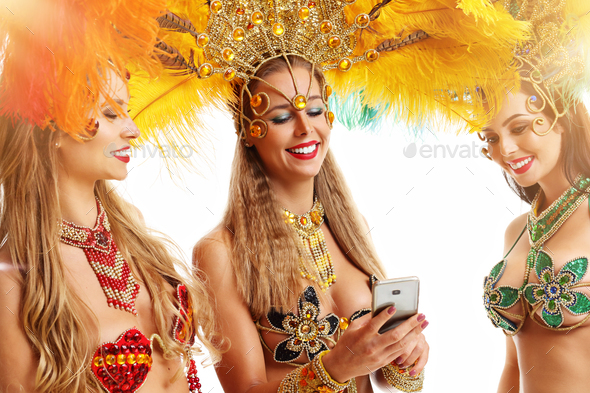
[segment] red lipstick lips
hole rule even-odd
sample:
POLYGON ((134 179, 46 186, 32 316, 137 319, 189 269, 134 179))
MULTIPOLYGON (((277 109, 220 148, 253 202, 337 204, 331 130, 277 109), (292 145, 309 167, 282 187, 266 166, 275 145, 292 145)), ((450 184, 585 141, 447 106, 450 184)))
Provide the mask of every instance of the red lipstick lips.
POLYGON ((313 140, 308 142, 302 143, 287 149, 286 150, 290 155, 298 159, 305 160, 313 159, 317 156, 319 143, 318 141, 313 140))

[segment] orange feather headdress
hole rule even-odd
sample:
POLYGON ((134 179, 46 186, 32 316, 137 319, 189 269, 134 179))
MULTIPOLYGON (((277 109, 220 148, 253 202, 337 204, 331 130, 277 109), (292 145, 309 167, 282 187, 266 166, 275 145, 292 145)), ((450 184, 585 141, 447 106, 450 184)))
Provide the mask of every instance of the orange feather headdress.
MULTIPOLYGON (((156 18, 166 9, 167 1, 161 0, 8 0, 0 10, 0 115, 16 120, 28 121, 39 127, 64 130, 75 138, 85 134, 85 129, 96 110, 98 99, 102 93, 109 101, 107 90, 106 71, 111 68, 123 76, 127 65, 132 62, 153 75, 161 64, 152 55, 159 26, 156 18)), ((119 106, 111 102, 115 109, 119 106)))

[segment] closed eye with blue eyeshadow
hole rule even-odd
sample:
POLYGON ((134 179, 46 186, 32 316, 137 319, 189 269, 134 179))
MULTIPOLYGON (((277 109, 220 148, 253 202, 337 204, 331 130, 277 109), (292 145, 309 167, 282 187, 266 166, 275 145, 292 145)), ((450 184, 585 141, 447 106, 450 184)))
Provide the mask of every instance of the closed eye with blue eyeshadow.
MULTIPOLYGON (((274 117, 269 120, 274 124, 278 125, 283 124, 287 122, 293 118, 293 117, 290 113, 286 113, 274 117)), ((323 107, 317 107, 311 109, 307 112, 308 116, 312 117, 316 117, 321 115, 325 112, 323 107)))

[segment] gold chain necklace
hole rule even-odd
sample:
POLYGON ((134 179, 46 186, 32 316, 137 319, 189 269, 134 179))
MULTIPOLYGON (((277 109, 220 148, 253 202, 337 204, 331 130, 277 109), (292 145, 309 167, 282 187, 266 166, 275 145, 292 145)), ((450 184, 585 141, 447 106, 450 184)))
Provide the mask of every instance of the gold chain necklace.
POLYGON ((336 277, 331 255, 325 242, 325 238, 321 228, 324 221, 324 207, 315 195, 313 207, 307 212, 301 215, 294 214, 287 209, 283 208, 286 223, 293 226, 302 241, 303 247, 307 254, 314 262, 319 277, 316 277, 307 267, 302 259, 300 263, 300 272, 302 277, 318 283, 322 291, 326 291, 330 286, 336 282, 336 277))

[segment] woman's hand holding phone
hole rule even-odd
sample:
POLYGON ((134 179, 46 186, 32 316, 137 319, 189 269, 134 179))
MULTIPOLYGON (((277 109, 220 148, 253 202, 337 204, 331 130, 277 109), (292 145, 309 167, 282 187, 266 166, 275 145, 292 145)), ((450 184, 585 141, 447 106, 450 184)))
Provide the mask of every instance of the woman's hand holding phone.
POLYGON ((429 347, 422 332, 428 324, 423 314, 414 315, 403 322, 398 326, 382 334, 378 332, 396 311, 393 306, 372 317, 368 315, 353 321, 332 350, 323 357, 324 366, 333 379, 342 382, 358 376, 370 374, 394 361, 402 367, 411 366, 416 360, 416 364, 410 372, 412 376, 422 371, 428 359, 429 347))

